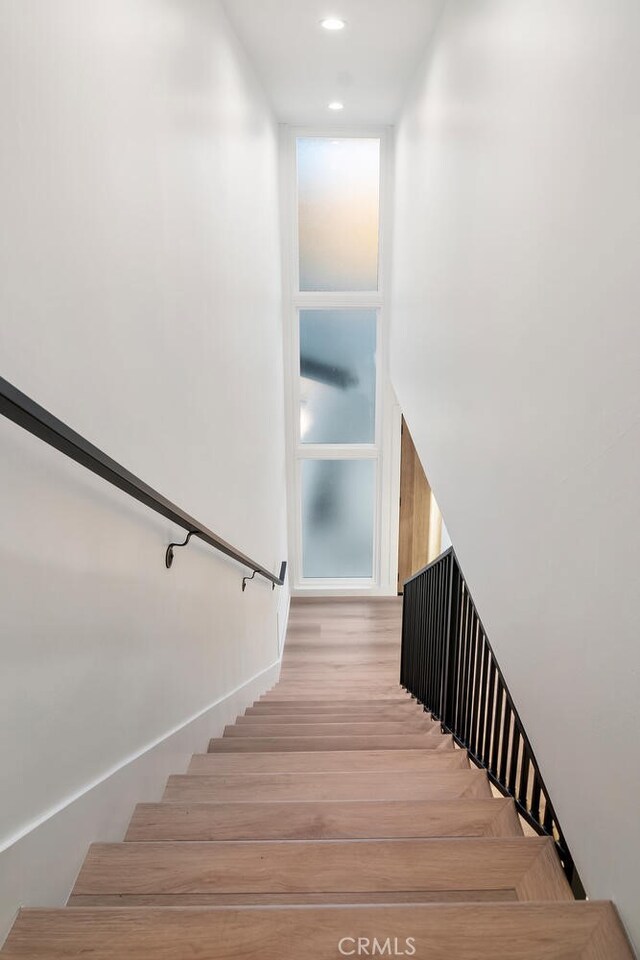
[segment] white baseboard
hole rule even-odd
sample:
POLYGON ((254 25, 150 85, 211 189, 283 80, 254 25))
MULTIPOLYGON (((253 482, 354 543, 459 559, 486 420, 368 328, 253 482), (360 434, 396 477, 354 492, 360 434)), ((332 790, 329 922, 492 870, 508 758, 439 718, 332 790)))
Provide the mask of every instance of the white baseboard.
POLYGON ((0 853, 0 946, 4 941, 20 906, 46 907, 61 906, 66 902, 90 843, 98 841, 110 842, 122 840, 136 803, 157 801, 161 797, 167 776, 184 771, 193 753, 206 751, 209 738, 221 734, 224 727, 265 691, 277 682, 280 666, 280 658, 266 669, 136 755, 127 759, 116 769, 108 771, 98 782, 94 782, 47 814, 11 842, 0 853))
POLYGON ((290 611, 291 593, 289 588, 288 575, 286 581, 282 589, 277 612, 278 634, 278 655, 281 661, 283 654, 289 618, 290 611))

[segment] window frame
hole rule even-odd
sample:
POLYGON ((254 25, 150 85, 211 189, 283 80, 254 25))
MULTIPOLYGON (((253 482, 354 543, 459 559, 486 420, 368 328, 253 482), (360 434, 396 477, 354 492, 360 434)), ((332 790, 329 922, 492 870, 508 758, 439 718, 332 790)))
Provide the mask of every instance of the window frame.
POLYGON ((389 128, 327 128, 285 127, 282 133, 281 191, 283 224, 284 349, 287 427, 287 482, 289 506, 289 532, 292 590, 297 595, 341 595, 397 594, 397 539, 398 514, 394 501, 399 501, 399 457, 400 411, 388 381, 388 323, 385 295, 389 265, 387 257, 391 152, 391 135, 389 128), (380 143, 379 234, 378 243, 378 290, 359 292, 299 291, 299 270, 296 142, 298 138, 377 139, 380 143), (299 313, 304 309, 317 310, 371 309, 376 311, 376 361, 375 428, 373 443, 325 444, 302 443, 300 434, 299 313), (372 576, 368 578, 304 578, 302 564, 302 508, 301 485, 302 461, 307 459, 366 459, 375 461, 372 576))

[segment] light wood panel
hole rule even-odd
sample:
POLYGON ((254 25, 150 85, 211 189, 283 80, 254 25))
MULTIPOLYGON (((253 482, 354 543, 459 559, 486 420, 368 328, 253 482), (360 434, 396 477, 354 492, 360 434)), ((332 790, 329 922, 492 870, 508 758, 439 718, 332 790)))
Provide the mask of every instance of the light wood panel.
POLYGON ((485 772, 473 769, 431 769, 396 775, 392 772, 384 774, 365 772, 279 773, 207 775, 176 775, 169 778, 163 797, 164 801, 236 801, 317 800, 420 799, 425 800, 452 797, 491 797, 491 792, 485 772))
POLYGON ((450 742, 439 734, 420 733, 391 736, 360 736, 356 737, 324 736, 307 737, 301 736, 252 738, 254 737, 224 737, 211 740, 209 746, 209 752, 260 752, 269 751, 278 752, 293 751, 300 752, 319 751, 413 749, 435 749, 450 748, 450 742))
POLYGON ((425 734, 434 729, 439 733, 439 729, 432 721, 408 720, 397 722, 392 721, 380 722, 312 722, 299 725, 296 720, 285 724, 264 721, 247 726, 243 723, 225 726, 224 737, 294 737, 298 736, 311 737, 339 736, 345 738, 369 736, 399 736, 419 734, 425 734))
POLYGON ((367 599, 346 601, 334 600, 295 600, 292 605, 281 678, 281 682, 266 699, 295 699, 302 697, 307 700, 340 699, 352 704, 367 700, 392 699, 396 702, 411 702, 406 693, 398 688, 401 606, 395 598, 386 598, 373 602, 367 599))
POLYGON ((137 806, 125 839, 129 841, 188 841, 333 839, 411 837, 494 837, 523 836, 513 802, 505 799, 475 799, 440 802, 408 801, 338 801, 324 802, 166 803, 141 804, 137 806))
POLYGON ((258 729, 267 724, 291 727, 295 728, 297 724, 331 724, 394 723, 419 729, 432 729, 437 726, 426 713, 422 712, 400 714, 390 710, 374 713, 363 713, 359 715, 351 713, 341 713, 305 714, 301 713, 249 715, 239 716, 234 723, 237 728, 241 726, 258 729))
POLYGON ((405 581, 429 562, 430 525, 432 493, 407 425, 403 418, 402 427, 401 453, 400 498, 399 552, 398 559, 398 591, 402 593, 402 586, 405 581))
POLYGON ((351 705, 357 708, 400 706, 414 706, 415 702, 403 691, 395 696, 382 696, 372 699, 357 689, 352 691, 350 697, 346 691, 339 695, 317 696, 313 694, 292 696, 275 688, 273 693, 264 694, 253 706, 268 707, 306 709, 318 707, 332 709, 339 705, 351 705))
POLYGON ((248 753, 222 754, 217 753, 199 754, 193 756, 187 771, 189 775, 237 773, 250 773, 353 772, 364 771, 375 772, 383 776, 411 771, 450 768, 470 768, 466 751, 450 749, 442 750, 422 750, 417 750, 312 752, 308 753, 294 752, 283 753, 267 752, 254 754, 248 753))
POLYGON ((547 860, 540 870, 538 864, 552 841, 541 838, 465 838, 431 839, 413 838, 408 840, 294 841, 199 843, 143 843, 93 844, 74 887, 71 902, 79 898, 125 897, 132 905, 137 897, 177 897, 182 905, 190 894, 202 899, 224 895, 227 901, 251 903, 253 896, 268 894, 274 904, 284 895, 293 895, 304 903, 306 895, 322 896, 330 903, 337 892, 350 895, 342 902, 366 902, 370 894, 440 895, 464 893, 471 900, 476 894, 490 892, 493 900, 503 897, 532 900, 572 900, 571 893, 559 865, 553 870, 547 860))
POLYGON ((244 716, 248 717, 252 716, 261 717, 295 715, 315 715, 320 716, 338 713, 345 716, 372 718, 379 716, 390 716, 402 718, 406 716, 421 716, 425 715, 424 709, 413 701, 402 701, 379 705, 377 701, 370 703, 359 703, 349 700, 336 703, 324 702, 314 705, 303 700, 297 703, 279 703, 259 702, 245 711, 244 716))
POLYGON ((399 693, 394 685, 388 684, 376 686, 372 684, 362 685, 355 688, 347 682, 337 681, 330 684, 322 684, 312 681, 302 681, 293 682, 283 681, 274 691, 274 696, 267 695, 262 699, 268 702, 287 700, 301 700, 308 699, 312 701, 343 700, 351 700, 355 702, 363 700, 376 700, 395 699, 405 702, 410 699, 407 693, 399 693))
POLYGON ((2 960, 74 960, 85 957, 95 960, 217 960, 301 960, 336 960, 341 939, 348 937, 396 941, 402 950, 408 936, 414 939, 416 960, 623 960, 634 960, 612 904, 592 902, 588 903, 435 904, 431 905, 322 908, 304 907, 275 910, 271 908, 209 909, 108 908, 104 909, 22 910, 6 944, 2 960))

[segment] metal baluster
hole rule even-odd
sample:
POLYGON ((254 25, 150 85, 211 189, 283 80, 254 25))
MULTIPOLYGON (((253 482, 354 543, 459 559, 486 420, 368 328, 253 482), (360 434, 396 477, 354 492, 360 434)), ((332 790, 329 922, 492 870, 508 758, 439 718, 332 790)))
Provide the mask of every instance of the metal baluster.
POLYGON ((530 755, 526 743, 524 743, 523 755, 522 762, 517 799, 521 806, 528 810, 528 786, 530 763, 530 755))
POLYGON ((487 703, 487 712, 484 741, 482 751, 482 760, 485 766, 489 765, 490 750, 492 730, 494 701, 495 693, 496 667, 493 657, 490 657, 489 680, 487 703))
POLYGON ((553 809, 546 794, 545 797, 545 811, 543 823, 543 828, 548 834, 553 835, 554 819, 553 809))
POLYGON ((508 697, 505 697, 505 711, 502 744, 498 777, 502 784, 506 784, 508 756, 509 745, 511 736, 512 709, 508 697))
POLYGON ((446 589, 444 661, 443 679, 441 693, 441 713, 443 726, 450 730, 452 726, 455 707, 455 682, 456 660, 455 635, 457 628, 456 614, 459 585, 459 573, 452 554, 448 555, 446 571, 446 589))
POLYGON ((480 690, 479 719, 477 738, 474 752, 477 758, 482 756, 486 726, 486 715, 489 680, 489 650, 484 633, 480 626, 481 640, 481 664, 482 670, 480 690))
POLYGON ((480 678, 482 670, 482 639, 480 635, 480 624, 474 607, 473 616, 473 686, 471 706, 471 715, 469 721, 469 734, 467 738, 467 742, 472 753, 474 752, 474 745, 476 741, 478 728, 480 691, 480 678))
POLYGON ((439 621, 438 644, 439 673, 436 693, 438 710, 438 718, 443 721, 442 689, 445 678, 446 667, 445 663, 446 649, 447 611, 447 596, 448 566, 446 560, 443 560, 439 567, 439 580, 440 584, 439 593, 439 621))
POLYGON ((425 622, 426 627, 424 640, 427 657, 426 659, 425 682, 425 691, 424 704, 430 712, 433 707, 432 689, 434 665, 433 658, 433 623, 434 611, 433 607, 434 601, 434 569, 432 568, 425 574, 427 615, 425 622))
POLYGON ((533 770, 533 783, 531 803, 531 816, 540 824, 540 807, 541 783, 538 771, 534 765, 533 770))
POLYGON ((410 630, 410 653, 411 657, 410 674, 410 682, 411 686, 410 691, 412 696, 416 696, 416 674, 418 659, 417 642, 417 611, 416 607, 417 601, 417 585, 414 580, 409 586, 410 608, 411 613, 410 630))
POLYGON ((421 685, 421 698, 423 705, 428 706, 427 687, 427 683, 429 668, 429 657, 428 640, 430 608, 429 604, 430 594, 430 581, 429 574, 425 573, 422 578, 423 600, 423 615, 421 619, 421 644, 423 653, 421 685))
POLYGON ((444 608, 445 586, 446 566, 446 562, 440 562, 438 572, 438 613, 437 646, 438 674, 434 691, 435 701, 439 719, 441 719, 441 693, 444 669, 444 651, 445 631, 446 625, 444 608))
POLYGON ((507 787, 509 794, 514 797, 516 796, 516 789, 518 770, 518 763, 520 751, 521 739, 521 733, 514 719, 514 726, 512 738, 511 753, 511 757, 508 782, 507 787))
POLYGON ((458 632, 459 666, 458 673, 458 695, 457 712, 454 731, 456 735, 461 736, 464 714, 466 707, 466 689, 465 685, 466 673, 466 646, 465 642, 467 605, 466 606, 467 595, 466 586, 463 581, 461 585, 460 610, 460 618, 458 632))
POLYGON ((411 646, 411 632, 412 608, 410 596, 410 585, 405 585, 403 591, 403 655, 404 659, 403 670, 404 687, 411 693, 411 666, 413 661, 411 646))
POLYGON ((465 637, 465 645, 467 649, 467 657, 465 679, 466 702, 463 723, 463 731, 462 735, 465 745, 469 745, 472 703, 473 677, 473 630, 475 622, 475 613, 471 599, 467 588, 467 619, 465 637))
POLYGON ((500 739, 502 728, 503 709, 504 701, 504 686, 499 673, 498 678, 497 694, 494 706, 493 738, 490 761, 490 770, 496 777, 498 772, 498 762, 500 739))
POLYGON ((434 672, 432 692, 433 711, 439 718, 440 702, 440 692, 442 680, 442 591, 443 565, 441 561, 437 566, 435 573, 434 631, 434 672))

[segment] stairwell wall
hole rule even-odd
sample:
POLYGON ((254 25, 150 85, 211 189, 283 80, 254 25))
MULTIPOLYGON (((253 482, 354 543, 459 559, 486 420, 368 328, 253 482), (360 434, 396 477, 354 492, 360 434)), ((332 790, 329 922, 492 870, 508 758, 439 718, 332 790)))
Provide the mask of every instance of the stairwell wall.
POLYGON ((459 0, 446 4, 397 130, 391 377, 485 626, 530 736, 580 872, 592 898, 614 898, 637 945, 640 941, 640 831, 638 827, 640 696, 637 585, 640 566, 640 355, 638 241, 640 234, 640 6, 633 0, 459 0))
MULTIPOLYGON (((277 129, 217 0, 61 0, 0 3, 0 370, 3 376, 233 544, 276 572, 286 555, 285 484, 278 204, 277 129)), ((165 545, 185 533, 8 422, 0 418, 0 655, 0 941, 18 904, 61 904, 91 839, 120 839, 135 800, 160 798, 164 778, 276 678, 288 597, 258 578, 241 593, 243 569, 196 540, 177 553, 172 571, 164 569, 165 545)))

